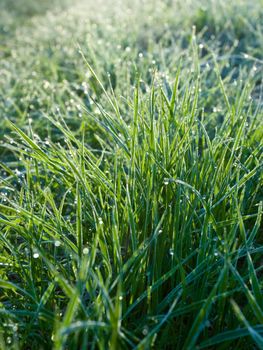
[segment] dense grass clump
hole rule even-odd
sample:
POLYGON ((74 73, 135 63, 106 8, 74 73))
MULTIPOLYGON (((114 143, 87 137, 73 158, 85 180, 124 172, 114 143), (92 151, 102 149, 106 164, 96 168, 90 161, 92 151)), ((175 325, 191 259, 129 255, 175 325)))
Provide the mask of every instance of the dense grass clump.
POLYGON ((261 1, 238 0, 233 4, 228 1, 95 1, 37 1, 23 0, 24 7, 18 2, 1 1, 0 22, 0 201, 0 349, 179 349, 263 349, 262 243, 263 157, 262 91, 263 13, 261 1))

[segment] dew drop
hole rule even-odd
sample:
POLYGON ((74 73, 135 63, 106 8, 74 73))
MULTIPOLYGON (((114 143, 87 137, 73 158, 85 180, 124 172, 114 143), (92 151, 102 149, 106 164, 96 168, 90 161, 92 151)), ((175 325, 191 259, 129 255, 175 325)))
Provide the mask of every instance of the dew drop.
POLYGON ((169 250, 169 255, 173 256, 174 255, 174 251, 171 247, 169 250))
POLYGON ((142 332, 144 336, 145 335, 146 336, 147 335, 149 330, 148 331, 148 327, 144 327, 142 332))
POLYGON ((59 247, 61 244, 61 242, 57 240, 56 240, 54 244, 55 244, 56 247, 59 247))
POLYGON ((164 185, 168 185, 169 183, 169 179, 164 179, 164 185))
POLYGON ((89 251, 89 250, 86 246, 83 250, 83 254, 86 255, 88 255, 89 251))

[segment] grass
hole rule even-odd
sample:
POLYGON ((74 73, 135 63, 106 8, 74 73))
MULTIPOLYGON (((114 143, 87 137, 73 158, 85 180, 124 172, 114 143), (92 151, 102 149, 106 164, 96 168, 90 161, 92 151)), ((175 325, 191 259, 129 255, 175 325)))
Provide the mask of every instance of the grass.
POLYGON ((263 349, 262 244, 262 148, 263 129, 262 118, 263 9, 261 1, 238 0, 233 4, 228 1, 111 1, 40 2, 22 0, 18 2, 1 1, 0 30, 0 193, 0 349, 227 349, 263 349))

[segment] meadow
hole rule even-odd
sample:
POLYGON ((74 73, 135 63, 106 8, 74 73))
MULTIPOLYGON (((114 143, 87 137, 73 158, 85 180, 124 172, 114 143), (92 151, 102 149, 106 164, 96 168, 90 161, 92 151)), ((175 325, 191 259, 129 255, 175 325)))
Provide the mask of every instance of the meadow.
POLYGON ((263 0, 162 0, 18 0, 0 0, 0 350, 87 350, 156 349, 160 350, 225 349, 246 350, 263 349, 263 229, 262 224, 263 186, 263 74, 263 0))

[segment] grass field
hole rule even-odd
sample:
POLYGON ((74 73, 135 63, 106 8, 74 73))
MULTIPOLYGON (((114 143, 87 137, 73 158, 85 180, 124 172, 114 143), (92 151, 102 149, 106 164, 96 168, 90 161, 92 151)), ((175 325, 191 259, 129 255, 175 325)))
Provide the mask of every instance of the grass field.
POLYGON ((263 231, 262 227, 263 183, 263 83, 263 4, 261 0, 198 0, 98 0, 94 2, 90 0, 0 0, 0 350, 63 349, 67 350, 106 349, 114 350, 129 349, 191 350, 196 349, 263 349, 263 231))

